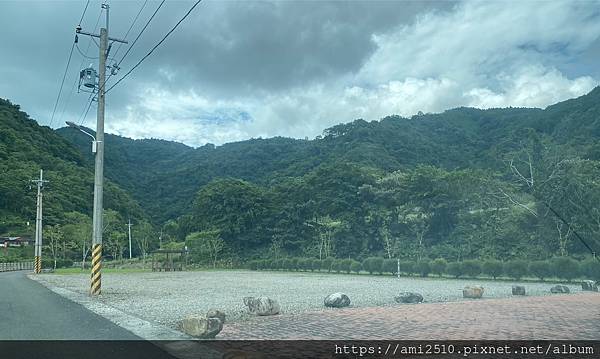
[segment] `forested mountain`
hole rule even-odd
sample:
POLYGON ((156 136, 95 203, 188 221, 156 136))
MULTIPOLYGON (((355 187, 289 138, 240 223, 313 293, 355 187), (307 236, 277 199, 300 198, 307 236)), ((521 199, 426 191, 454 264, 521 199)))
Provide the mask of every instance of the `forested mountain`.
MULTIPOLYGON (((44 169, 44 179, 49 181, 44 188, 44 222, 49 226, 65 224, 69 214, 78 213, 80 218, 90 218, 92 211, 93 175, 93 166, 87 164, 82 154, 77 148, 47 127, 40 126, 16 105, 4 99, 0 99, 0 235, 10 234, 33 237, 36 211, 36 187, 30 180, 39 178, 39 170, 44 169)), ((128 194, 112 182, 107 180, 105 191, 105 208, 115 210, 123 216, 131 215, 140 218, 146 217, 143 210, 128 194)))
MULTIPOLYGON (((327 129, 313 141, 284 138, 255 139, 217 146, 209 145, 194 149, 181 144, 160 140, 135 140, 106 134, 106 176, 131 194, 151 219, 153 229, 165 241, 185 242, 192 248, 222 241, 207 251, 217 248, 221 259, 234 262, 251 257, 309 256, 363 259, 370 255, 416 259, 441 257, 452 260, 497 258, 505 260, 514 258, 541 259, 554 256, 584 256, 589 252, 573 234, 577 230, 594 250, 600 253, 600 184, 597 180, 600 175, 600 87, 589 94, 542 109, 511 108, 482 110, 470 108, 458 108, 438 114, 426 114, 405 118, 394 116, 371 122, 359 120, 327 129), (559 213, 568 224, 558 219, 553 212, 559 213)), ((64 138, 81 150, 78 154, 64 140, 51 142, 64 147, 52 153, 51 161, 85 171, 90 186, 92 157, 88 137, 71 128, 56 130, 64 138)), ((158 237, 142 219, 133 218, 143 222, 144 236, 156 242, 158 237)), ((2 209, 13 213, 17 210, 4 200, 2 209)), ((76 201, 80 196, 75 189, 65 200, 76 201)), ((92 201, 82 200, 79 207, 84 212, 92 201)), ((17 138, 28 136, 26 131, 18 131, 17 138)), ((31 124, 38 131, 50 131, 31 124)), ((29 213, 34 196, 30 194, 29 213)), ((23 179, 34 176, 28 172, 23 179)))

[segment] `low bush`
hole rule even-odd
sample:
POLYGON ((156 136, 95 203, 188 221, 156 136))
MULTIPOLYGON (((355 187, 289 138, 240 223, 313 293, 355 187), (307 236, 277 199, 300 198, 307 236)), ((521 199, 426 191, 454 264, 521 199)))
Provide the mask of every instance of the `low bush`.
POLYGON ((505 263, 504 268, 504 273, 509 277, 514 279, 519 280, 523 277, 528 274, 528 263, 523 260, 518 259, 516 260, 512 260, 505 263))
POLYGON ((501 261, 493 259, 489 259, 491 260, 487 260, 482 263, 482 273, 486 275, 491 276, 494 280, 496 279, 503 274, 504 265, 501 261))
POLYGON ((387 273, 394 274, 397 272, 397 259, 387 258, 388 259, 384 259, 383 266, 383 271, 387 273))
POLYGON ((462 270, 463 274, 469 277, 474 278, 481 274, 482 270, 482 265, 480 261, 476 260, 466 260, 462 262, 462 270))
POLYGON ((564 279, 570 281, 580 275, 580 266, 578 262, 571 258, 567 257, 557 257, 552 259, 551 264, 552 262, 553 273, 557 278, 564 279))
POLYGON ((323 259, 321 264, 321 268, 322 270, 326 270, 330 273, 332 269, 332 265, 334 261, 334 258, 330 257, 326 257, 328 258, 323 259))
POLYGON ((450 262, 446 267, 446 273, 455 277, 456 278, 458 278, 464 274, 463 271, 463 266, 462 262, 450 262))
POLYGON ((430 262, 426 260, 422 260, 416 262, 415 268, 418 274, 422 277, 427 277, 431 270, 429 263, 430 262))
POLYGON ((416 273, 415 268, 415 262, 408 260, 401 260, 400 263, 400 270, 408 275, 410 275, 416 273))
POLYGON ((537 277, 542 281, 547 278, 552 276, 553 272, 550 262, 543 260, 529 262, 528 273, 537 277))
POLYGON ((352 271, 358 274, 362 268, 362 263, 358 261, 354 260, 351 260, 351 264, 350 267, 351 271, 352 271))
POLYGON ((441 277, 445 270, 447 265, 447 261, 445 259, 441 258, 437 258, 437 259, 431 261, 430 264, 431 272, 441 277))
POLYGON ((581 263, 581 274, 587 278, 589 279, 596 280, 600 280, 600 261, 597 261, 599 260, 593 258, 589 258, 582 262, 581 263))

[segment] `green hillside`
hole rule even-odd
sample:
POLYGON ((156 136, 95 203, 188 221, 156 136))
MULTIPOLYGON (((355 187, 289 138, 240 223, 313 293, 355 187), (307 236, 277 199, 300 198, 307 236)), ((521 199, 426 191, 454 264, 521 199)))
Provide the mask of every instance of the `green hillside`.
MULTIPOLYGON (((44 188, 44 222, 49 226, 65 224, 68 213, 77 213, 89 218, 92 212, 93 168, 85 159, 79 150, 48 127, 40 126, 16 105, 4 99, 0 99, 0 235, 24 235, 32 238, 34 230, 36 209, 36 187, 29 180, 38 178, 40 169, 44 169, 44 178, 50 181, 44 188)), ((123 216, 129 215, 144 218, 145 214, 139 205, 127 193, 109 180, 105 188, 105 208, 115 210, 123 216)))
MULTIPOLYGON (((442 256, 452 260, 470 258, 544 258, 556 255, 584 255, 587 251, 572 233, 573 228, 585 236, 599 252, 600 214, 596 209, 600 193, 600 185, 596 180, 600 174, 600 87, 584 96, 542 109, 513 108, 484 110, 463 108, 405 118, 394 116, 371 122, 360 120, 331 127, 315 140, 298 140, 286 138, 255 139, 217 146, 209 145, 194 149, 177 143, 159 140, 134 140, 112 135, 106 135, 106 175, 129 191, 168 238, 182 241, 191 233, 217 231, 224 242, 229 257, 265 256, 269 253, 312 256, 326 254, 339 257, 363 258, 373 254, 414 258, 442 256), (548 204, 572 224, 569 229, 548 210, 548 204)), ((57 132, 76 145, 90 161, 89 140, 74 129, 64 128, 57 132)))

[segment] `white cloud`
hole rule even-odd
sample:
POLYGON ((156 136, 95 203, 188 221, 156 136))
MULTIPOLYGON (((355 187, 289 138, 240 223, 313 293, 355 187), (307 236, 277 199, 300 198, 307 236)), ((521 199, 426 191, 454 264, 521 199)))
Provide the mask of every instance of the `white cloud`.
POLYGON ((313 137, 329 126, 359 118, 374 120, 393 114, 409 116, 419 111, 436 112, 463 105, 483 108, 514 106, 542 107, 586 93, 598 84, 598 80, 588 76, 570 77, 559 69, 586 49, 600 36, 599 2, 468 2, 457 5, 451 12, 422 14, 412 25, 399 27, 390 32, 373 36, 377 49, 359 71, 326 83, 308 85, 274 93, 262 93, 251 96, 223 100, 213 98, 209 93, 199 93, 193 89, 176 93, 151 87, 119 117, 127 119, 111 128, 124 135, 136 137, 159 137, 177 140, 193 145, 209 142, 218 144, 252 137, 281 135, 301 138, 305 136, 313 137))

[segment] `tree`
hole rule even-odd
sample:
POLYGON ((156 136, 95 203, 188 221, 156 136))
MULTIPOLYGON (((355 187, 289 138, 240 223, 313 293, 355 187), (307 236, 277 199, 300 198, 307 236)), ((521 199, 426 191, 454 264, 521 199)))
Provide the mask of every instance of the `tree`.
POLYGON ((464 274, 463 269, 463 263, 461 262, 449 262, 446 268, 446 272, 451 275, 457 278, 464 274))
POLYGON ((474 278, 478 276, 481 272, 482 271, 482 267, 480 262, 476 260, 466 260, 462 262, 462 273, 472 278, 474 278))
POLYGON ((65 219, 66 223, 63 227, 65 238, 72 243, 73 247, 81 249, 81 261, 82 269, 85 269, 85 262, 89 253, 90 253, 91 247, 92 223, 90 217, 78 212, 70 212, 65 214, 65 219))
POLYGON ((223 239, 221 239, 219 230, 215 229, 192 233, 186 237, 186 242, 185 242, 189 249, 193 258, 200 260, 206 259, 212 263, 213 268, 215 268, 220 255, 225 247, 225 243, 223 239))
POLYGON ((64 234, 60 225, 56 225, 52 226, 47 226, 46 229, 45 238, 47 239, 45 247, 50 250, 54 263, 53 269, 56 269, 57 265, 57 258, 61 247, 64 241, 64 234))
POLYGON ((430 265, 431 271, 432 273, 436 274, 441 277, 442 273, 444 273, 445 270, 447 265, 447 261, 445 259, 441 258, 436 258, 435 260, 431 261, 430 265))
POLYGON ((578 262, 571 258, 567 257, 557 257, 552 259, 552 263, 554 275, 558 278, 565 279, 570 281, 580 275, 580 267, 578 262))
POLYGON ((417 258, 420 262, 422 258, 424 249, 424 235, 429 229, 429 222, 430 214, 426 213, 421 207, 415 206, 412 204, 403 205, 399 210, 398 221, 405 224, 410 231, 416 238, 418 251, 417 254, 417 258))
POLYGON ((505 263, 504 268, 504 272, 508 276, 517 280, 519 280, 527 274, 528 267, 528 263, 523 260, 513 260, 505 263))
POLYGON ((483 262, 482 267, 482 272, 487 275, 492 277, 494 280, 498 277, 502 275, 504 267, 503 263, 501 261, 493 259, 491 259, 483 262))
POLYGON ((151 224, 146 221, 140 221, 134 228, 134 234, 133 238, 137 244, 143 259, 145 260, 150 248, 152 242, 155 236, 155 234, 151 225, 151 224))
POLYGON ((529 264, 529 272, 537 277, 542 281, 547 278, 551 276, 553 272, 552 268, 549 262, 545 260, 540 260, 542 261, 534 261, 529 264))

